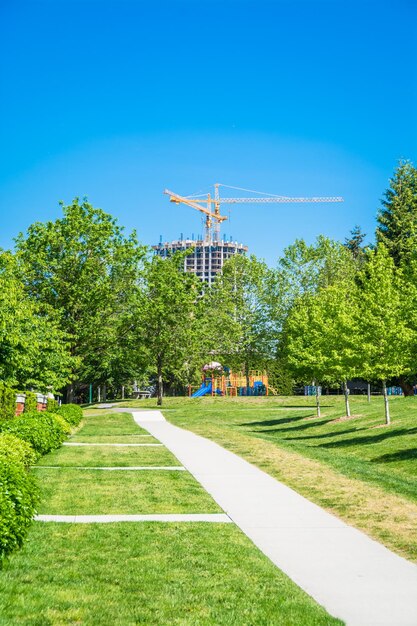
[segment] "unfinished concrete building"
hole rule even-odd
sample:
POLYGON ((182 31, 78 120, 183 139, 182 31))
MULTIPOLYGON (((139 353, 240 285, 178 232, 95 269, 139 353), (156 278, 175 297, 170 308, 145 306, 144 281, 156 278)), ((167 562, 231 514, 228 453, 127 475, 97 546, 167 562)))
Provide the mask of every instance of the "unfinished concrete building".
POLYGON ((210 241, 186 239, 180 238, 179 240, 168 242, 162 242, 152 247, 156 254, 164 258, 173 253, 182 250, 193 248, 193 252, 188 255, 184 260, 184 271, 192 272, 202 280, 210 284, 214 281, 216 274, 220 272, 225 261, 235 254, 247 254, 248 247, 236 242, 222 240, 218 241, 210 241))

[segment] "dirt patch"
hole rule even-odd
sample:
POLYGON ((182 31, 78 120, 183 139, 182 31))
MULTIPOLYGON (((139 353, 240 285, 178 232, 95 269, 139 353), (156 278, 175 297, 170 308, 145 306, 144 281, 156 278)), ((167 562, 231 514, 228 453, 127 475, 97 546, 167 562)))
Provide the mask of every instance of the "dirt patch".
POLYGON ((347 416, 343 416, 330 421, 329 423, 331 424, 334 423, 344 422, 359 418, 363 417, 363 415, 361 414, 353 414, 355 415, 347 416))

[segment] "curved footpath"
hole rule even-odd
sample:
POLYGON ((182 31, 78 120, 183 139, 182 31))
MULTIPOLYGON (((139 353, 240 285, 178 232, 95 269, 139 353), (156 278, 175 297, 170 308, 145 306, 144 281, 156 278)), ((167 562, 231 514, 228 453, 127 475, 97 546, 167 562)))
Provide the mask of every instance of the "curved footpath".
POLYGON ((377 542, 333 516, 259 469, 213 442, 169 423, 159 411, 130 411, 137 423, 164 444, 202 485, 233 521, 260 549, 275 564, 331 614, 345 621, 348 626, 417 626, 417 566, 396 555, 377 542))

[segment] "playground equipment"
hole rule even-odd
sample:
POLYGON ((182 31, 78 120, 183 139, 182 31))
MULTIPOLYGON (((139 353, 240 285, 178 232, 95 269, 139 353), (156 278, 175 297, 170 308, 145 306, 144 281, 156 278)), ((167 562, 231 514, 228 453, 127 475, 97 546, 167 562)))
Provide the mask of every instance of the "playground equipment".
POLYGON ((217 362, 211 362, 203 367, 201 386, 193 392, 193 387, 189 385, 189 397, 200 397, 205 395, 209 395, 213 396, 217 395, 224 396, 259 396, 268 395, 268 377, 266 373, 254 370, 249 371, 248 380, 243 372, 234 373, 228 368, 223 366, 217 362))

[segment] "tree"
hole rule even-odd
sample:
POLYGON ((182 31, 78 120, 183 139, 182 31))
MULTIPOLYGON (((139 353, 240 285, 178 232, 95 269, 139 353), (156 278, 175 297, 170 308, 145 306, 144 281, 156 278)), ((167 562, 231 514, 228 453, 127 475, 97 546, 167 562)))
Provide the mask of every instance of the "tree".
POLYGON ((155 255, 146 262, 142 290, 138 297, 134 313, 136 336, 141 362, 156 374, 158 386, 158 405, 162 405, 164 382, 173 374, 178 377, 187 367, 187 362, 192 358, 193 352, 197 349, 195 340, 198 321, 196 317, 196 303, 201 285, 195 275, 183 272, 184 253, 177 253, 165 259, 155 255))
POLYGON ((393 259, 384 244, 380 243, 377 249, 368 253, 368 259, 366 264, 359 275, 360 290, 359 305, 357 312, 357 319, 360 342, 359 348, 361 357, 360 373, 366 380, 378 380, 382 381, 385 408, 385 416, 386 424, 390 423, 389 407, 386 386, 387 379, 406 374, 410 369, 411 358, 416 339, 414 330, 410 327, 409 318, 410 308, 408 299, 403 297, 404 293, 404 284, 402 270, 395 267, 393 259))
POLYGON ((344 246, 350 251, 352 255, 355 260, 363 260, 364 256, 364 252, 366 248, 363 244, 366 234, 362 232, 361 227, 355 224, 355 227, 351 230, 350 234, 350 238, 345 238, 344 246))
POLYGON ((377 219, 378 225, 376 231, 377 244, 384 244, 389 254, 393 259, 396 266, 404 266, 409 260, 415 256, 417 247, 417 170, 410 161, 401 161, 395 171, 393 176, 390 180, 390 187, 385 191, 382 207, 379 211, 377 219))
POLYGON ((316 388, 317 415, 320 416, 320 403, 318 389, 320 383, 334 384, 343 382, 346 408, 346 415, 350 417, 350 410, 347 380, 355 376, 357 371, 357 356, 356 347, 358 338, 356 321, 354 311, 357 302, 355 286, 346 280, 323 288, 314 294, 304 293, 296 302, 290 312, 285 327, 286 350, 288 362, 294 374, 299 380, 310 383, 314 381, 316 388))
POLYGON ((16 260, 10 252, 0 252, 0 379, 11 385, 25 389, 34 388, 40 391, 50 390, 57 391, 68 381, 74 361, 71 357, 68 339, 59 327, 58 320, 53 310, 41 309, 36 301, 32 301, 25 293, 23 284, 19 278, 16 265, 16 260))
POLYGON ((212 327, 218 338, 212 336, 213 346, 217 346, 215 351, 222 354, 230 367, 238 367, 243 369, 249 387, 249 370, 264 367, 276 352, 277 338, 271 315, 270 299, 271 273, 264 262, 260 261, 253 256, 235 255, 224 264, 222 273, 218 276, 212 292, 211 311, 210 315, 212 327))
MULTIPOLYGON (((95 208, 85 200, 81 203, 76 198, 71 205, 62 206, 63 216, 54 222, 36 223, 30 226, 26 235, 20 234, 16 240, 17 254, 26 291, 41 307, 52 309, 57 313, 61 327, 70 339, 72 356, 76 357, 77 366, 72 369, 71 381, 77 381, 102 383, 118 376, 128 353, 120 354, 121 340, 131 335, 131 304, 137 288, 138 272, 146 250, 137 244, 135 233, 126 238, 114 218, 99 209, 95 208)), ((73 395, 73 384, 67 389, 67 400, 71 402, 73 395)))

